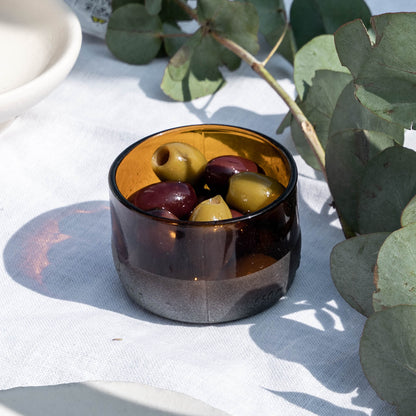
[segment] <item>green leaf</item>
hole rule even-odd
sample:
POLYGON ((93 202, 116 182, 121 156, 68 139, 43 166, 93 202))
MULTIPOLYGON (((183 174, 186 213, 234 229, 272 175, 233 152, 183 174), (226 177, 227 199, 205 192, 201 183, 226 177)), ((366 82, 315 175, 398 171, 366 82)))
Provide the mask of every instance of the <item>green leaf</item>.
POLYGON ((224 85, 225 81, 219 69, 223 64, 230 70, 236 70, 240 64, 241 60, 215 40, 210 34, 214 31, 221 36, 226 37, 238 43, 251 52, 257 51, 258 47, 257 39, 258 19, 256 11, 253 5, 249 3, 230 2, 226 0, 199 0, 197 10, 202 27, 175 53, 165 71, 161 86, 163 91, 174 100, 187 101, 214 93, 224 85))
POLYGON ((374 269, 377 259, 377 253, 388 235, 388 233, 374 233, 351 238, 336 245, 331 252, 330 263, 332 278, 337 289, 346 302, 360 313, 366 316, 370 316, 374 311, 372 304, 372 297, 376 288, 373 281, 374 269))
POLYGON ((218 56, 220 64, 224 65, 231 71, 238 69, 241 63, 241 59, 236 55, 232 52, 223 46, 217 43, 216 48, 218 51, 218 56))
POLYGON ((370 159, 383 150, 396 144, 394 138, 383 133, 357 129, 347 129, 330 136, 326 149, 326 168, 329 187, 339 213, 343 219, 355 233, 359 230, 358 224, 357 211, 360 192, 360 184, 365 171, 365 167, 370 159))
MULTIPOLYGON (((262 34, 271 47, 273 47, 279 39, 285 28, 287 19, 283 0, 249 0, 256 8, 259 18, 259 29, 262 34)), ((293 33, 290 26, 289 26, 282 42, 278 49, 278 53, 280 54, 292 64, 296 53, 296 47, 293 33)))
MULTIPOLYGON (((351 78, 350 74, 324 70, 317 70, 312 81, 312 86, 308 92, 304 101, 299 104, 302 110, 306 116, 314 126, 319 139, 325 149, 328 139, 328 133, 331 117, 335 107, 338 97, 345 86, 349 82, 351 78)), ((316 169, 320 168, 315 156, 304 136, 302 131, 296 120, 292 117, 291 124, 291 131, 293 140, 299 153, 307 163, 316 169)))
POLYGON ((402 213, 401 218, 401 223, 402 227, 404 227, 408 225, 416 223, 416 195, 415 195, 406 206, 402 213))
MULTIPOLYGON (((291 125, 292 120, 293 116, 290 110, 288 113, 286 113, 276 131, 276 134, 282 134, 286 128, 290 127, 291 125)), ((296 103, 299 105, 300 100, 296 99, 296 103)))
POLYGON ((360 185, 365 166, 371 158, 381 151, 396 144, 404 144, 404 130, 401 126, 391 123, 376 116, 355 99, 353 86, 350 82, 344 89, 339 97, 332 115, 329 127, 329 137, 326 149, 326 163, 328 182, 338 210, 344 220, 356 233, 359 229, 358 222, 358 203, 360 192, 360 185))
POLYGON ((294 0, 291 6, 290 13, 290 19, 298 48, 299 48, 315 37, 322 34, 332 34, 343 24, 357 18, 362 18, 365 22, 369 22, 371 15, 370 11, 364 0, 351 0, 347 2, 341 2, 338 0, 294 0))
POLYGON ((377 290, 373 297, 373 306, 376 311, 386 308, 402 304, 407 304, 416 305, 416 224, 411 224, 394 232, 386 239, 379 252, 377 260, 377 270, 375 275, 375 279, 377 290))
POLYGON ((341 62, 349 68, 354 77, 356 96, 361 103, 377 115, 389 121, 397 123, 406 128, 412 128, 416 112, 416 102, 414 98, 416 93, 416 50, 412 47, 416 42, 416 13, 391 13, 373 17, 371 22, 375 35, 375 43, 371 42, 369 35, 361 21, 356 20, 341 27, 335 34, 335 41, 341 62))
POLYGON ((239 2, 231 2, 228 0, 198 0, 198 4, 197 9, 198 17, 202 24, 204 31, 214 31, 218 34, 235 42, 253 55, 257 53, 259 49, 258 39, 259 21, 257 12, 253 4, 247 2, 243 3, 239 2))
POLYGON ((153 16, 149 15, 145 7, 139 4, 128 4, 115 10, 110 17, 105 38, 107 45, 110 50, 118 59, 131 64, 146 64, 155 58, 162 44, 161 36, 162 25, 158 16, 153 16))
POLYGON ((162 0, 145 0, 145 7, 149 15, 155 15, 159 14, 162 8, 162 0))
POLYGON ((195 50, 200 44, 202 40, 202 35, 201 31, 197 31, 189 40, 185 42, 183 46, 178 50, 170 60, 167 69, 167 74, 171 77, 173 81, 182 81, 188 74, 191 63, 191 59, 193 55, 195 50))
POLYGON ((144 5, 145 0, 113 0, 111 1, 112 11, 114 11, 119 8, 128 4, 137 3, 135 4, 140 4, 144 5))
MULTIPOLYGON (((170 22, 187 21, 192 19, 190 15, 181 7, 178 5, 177 1, 173 0, 162 0, 162 8, 159 14, 160 19, 164 22, 170 22)), ((186 4, 187 4, 187 0, 181 0, 186 4)))
POLYGON ((416 306, 401 305, 372 314, 366 322, 360 342, 360 357, 364 373, 374 389, 381 398, 399 407, 399 414, 403 416, 413 416, 416 405, 416 312, 416 306))
POLYGON ((224 80, 218 66, 221 62, 221 46, 209 36, 204 36, 200 29, 185 43, 171 59, 165 71, 161 86, 163 91, 169 96, 175 100, 182 101, 187 101, 207 95, 215 93, 224 84, 224 80))
POLYGON ((404 131, 403 127, 387 121, 377 116, 362 105, 360 103, 354 96, 354 87, 351 81, 345 88, 340 95, 331 119, 329 130, 329 136, 346 129, 352 129, 350 128, 379 132, 383 133, 394 138, 398 144, 402 145, 404 141, 404 131))
POLYGON ((177 24, 173 23, 168 23, 164 22, 162 25, 163 35, 169 35, 163 38, 164 47, 166 52, 168 56, 173 56, 185 43, 188 37, 184 36, 168 36, 171 35, 177 35, 184 34, 180 28, 177 24))
POLYGON ((302 47, 296 54, 294 62, 294 81, 299 97, 303 100, 305 97, 307 92, 312 85, 312 81, 318 70, 330 70, 338 72, 349 73, 348 69, 341 64, 336 51, 333 35, 322 35, 315 38, 302 47))
POLYGON ((373 158, 367 165, 363 176, 359 199, 358 212, 358 221, 360 233, 369 233, 383 231, 393 231, 401 227, 400 220, 402 212, 410 200, 416 193, 416 151, 399 146, 395 146, 386 149, 373 158))

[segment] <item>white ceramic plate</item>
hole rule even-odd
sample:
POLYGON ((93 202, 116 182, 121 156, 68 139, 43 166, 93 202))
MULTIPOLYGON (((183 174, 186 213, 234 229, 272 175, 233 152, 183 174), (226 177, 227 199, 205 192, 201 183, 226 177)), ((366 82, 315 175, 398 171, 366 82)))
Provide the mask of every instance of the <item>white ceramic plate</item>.
POLYGON ((119 382, 87 382, 85 383, 75 383, 52 386, 34 387, 23 387, 0 391, 0 415, 5 416, 48 416, 52 415, 63 416, 114 416, 118 415, 129 416, 226 416, 229 415, 189 396, 140 384, 119 382))
POLYGON ((69 73, 76 61, 81 47, 82 33, 78 19, 68 6, 61 0, 0 0, 0 129, 37 103, 53 90, 69 73))

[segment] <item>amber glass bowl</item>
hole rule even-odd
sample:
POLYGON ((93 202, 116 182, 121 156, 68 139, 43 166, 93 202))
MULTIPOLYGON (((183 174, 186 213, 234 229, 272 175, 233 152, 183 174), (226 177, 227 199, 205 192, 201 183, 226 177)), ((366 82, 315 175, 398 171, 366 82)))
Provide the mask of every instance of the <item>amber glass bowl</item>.
POLYGON ((158 315, 178 321, 196 323, 212 323, 230 321, 250 316, 268 308, 287 292, 292 282, 300 260, 301 237, 297 206, 297 169, 291 154, 281 145, 260 133, 236 127, 210 124, 179 127, 151 135, 131 145, 118 156, 110 168, 109 176, 113 258, 118 274, 129 296, 142 307, 158 315), (169 142, 182 142, 190 144, 200 150, 208 160, 221 155, 240 155, 257 163, 267 175, 276 178, 285 186, 285 190, 279 198, 264 208, 243 217, 213 222, 197 222, 167 219, 154 216, 135 207, 128 199, 135 191, 159 180, 153 172, 151 166, 152 155, 159 146, 169 142))

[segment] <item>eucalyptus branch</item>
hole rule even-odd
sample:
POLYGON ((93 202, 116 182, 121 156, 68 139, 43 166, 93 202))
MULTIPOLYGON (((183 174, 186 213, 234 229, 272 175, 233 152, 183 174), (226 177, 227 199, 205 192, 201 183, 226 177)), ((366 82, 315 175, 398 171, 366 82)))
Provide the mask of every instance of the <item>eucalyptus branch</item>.
MULTIPOLYGON (((281 44, 287 32, 289 24, 285 15, 285 26, 283 32, 265 60, 262 63, 246 50, 232 40, 223 37, 214 31, 209 31, 210 35, 217 41, 247 63, 257 74, 267 82, 286 104, 299 125, 317 160, 321 170, 327 182, 328 182, 325 165, 325 152, 313 126, 296 102, 289 95, 269 72, 265 67, 268 62, 281 44)), ((353 237, 355 234, 348 226, 343 219, 335 206, 343 231, 345 238, 353 237)), ((197 21, 198 17, 194 10, 181 0, 175 0, 178 5, 183 8, 190 17, 197 21)))
POLYGON ((214 32, 210 32, 213 38, 242 59, 272 87, 288 106, 292 114, 300 126, 310 146, 313 151, 323 173, 326 179, 325 160, 325 152, 317 136, 313 126, 306 117, 298 105, 266 69, 263 63, 259 61, 252 55, 242 47, 231 40, 223 37, 214 32))
MULTIPOLYGON (((237 55, 244 61, 262 78, 273 88, 286 104, 289 108, 293 116, 300 126, 318 162, 322 172, 328 184, 328 180, 325 167, 325 152, 320 142, 313 126, 304 114, 298 105, 274 78, 264 67, 265 63, 259 61, 252 55, 242 47, 231 40, 223 37, 214 32, 210 32, 213 38, 237 55)), ((336 206, 335 207, 345 238, 350 238, 356 235, 344 220, 336 206)))

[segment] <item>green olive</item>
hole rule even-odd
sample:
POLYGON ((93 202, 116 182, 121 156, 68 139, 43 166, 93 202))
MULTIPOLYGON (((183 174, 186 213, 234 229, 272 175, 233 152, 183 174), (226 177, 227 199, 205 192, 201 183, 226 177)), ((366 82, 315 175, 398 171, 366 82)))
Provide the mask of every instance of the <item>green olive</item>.
POLYGON ((152 169, 161 181, 176 181, 187 182, 193 184, 197 182, 204 172, 207 161, 204 155, 197 149, 189 144, 177 142, 172 142, 163 145, 156 149, 152 157, 152 169))
POLYGON ((275 179, 260 173, 248 172, 242 172, 232 176, 230 179, 229 189, 226 198, 226 200, 229 206, 241 212, 246 213, 253 212, 263 208, 275 200, 282 194, 285 189, 281 183, 275 179))
POLYGON ((196 206, 192 212, 190 216, 189 220, 194 221, 212 221, 223 220, 227 219, 232 218, 232 214, 228 206, 220 194, 216 196, 203 201, 196 206))

